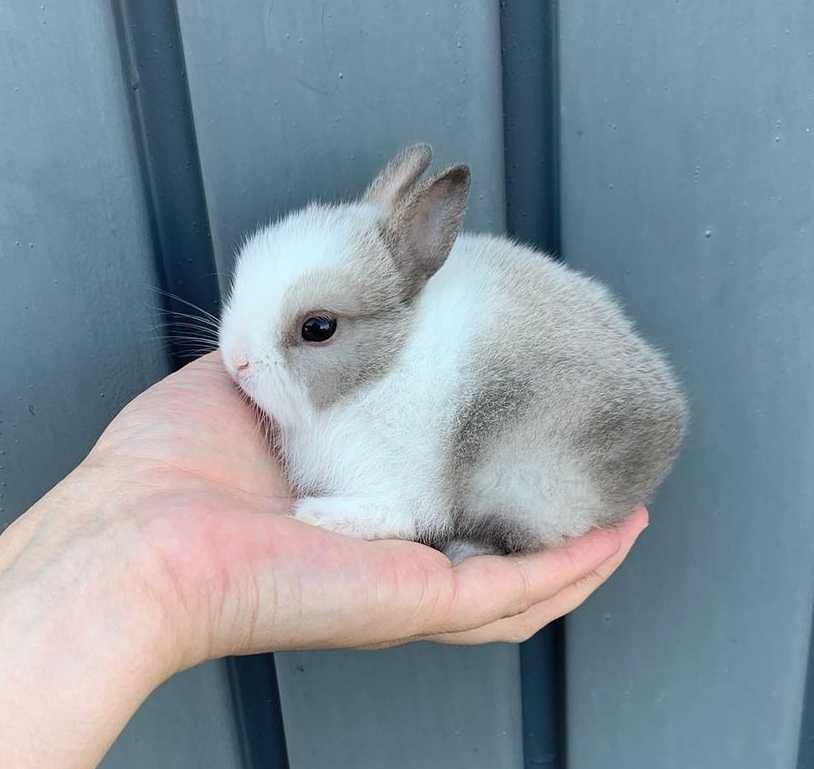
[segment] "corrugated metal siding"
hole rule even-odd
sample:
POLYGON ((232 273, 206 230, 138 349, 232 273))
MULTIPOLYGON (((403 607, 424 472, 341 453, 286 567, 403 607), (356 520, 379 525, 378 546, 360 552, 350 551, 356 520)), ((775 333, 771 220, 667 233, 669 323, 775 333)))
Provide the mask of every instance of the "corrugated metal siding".
POLYGON ((804 0, 753 0, 741 3, 656 1, 634 4, 573 0, 560 6, 562 247, 564 259, 604 279, 620 294, 649 337, 670 352, 691 394, 693 418, 683 457, 653 508, 653 523, 619 576, 568 622, 566 659, 570 765, 575 769, 604 769, 614 762, 624 767, 794 767, 797 755, 814 590, 814 270, 814 5, 804 0))
MULTIPOLYGON (((122 75, 115 20, 109 6, 99 3, 34 3, 17 1, 0 5, 0 369, 0 525, 8 523, 80 461, 105 426, 122 405, 168 370, 167 356, 155 339, 157 270, 138 148, 132 127, 127 86, 122 75)), ((164 685, 145 704, 106 759, 105 767, 241 766, 225 665, 217 662, 184 673, 164 685)))
POLYGON ((157 284, 214 310, 231 269, 234 249, 243 232, 311 198, 354 194, 393 150, 408 141, 432 141, 440 162, 466 160, 474 167, 470 228, 509 231, 604 279, 622 297, 647 334, 671 353, 692 392, 693 424, 685 455, 652 510, 654 524, 616 577, 573 616, 520 647, 440 648, 422 644, 376 653, 290 653, 202 666, 167 683, 147 702, 106 758, 105 767, 194 766, 313 769, 568 767, 587 769, 814 767, 811 701, 804 707, 814 585, 814 405, 809 384, 814 373, 814 9, 804 1, 665 0, 621 6, 608 0, 472 2, 200 0, 59 4, 7 0, 0 8, 0 360, 0 520, 10 520, 77 462, 118 407, 179 360, 153 340, 157 284))

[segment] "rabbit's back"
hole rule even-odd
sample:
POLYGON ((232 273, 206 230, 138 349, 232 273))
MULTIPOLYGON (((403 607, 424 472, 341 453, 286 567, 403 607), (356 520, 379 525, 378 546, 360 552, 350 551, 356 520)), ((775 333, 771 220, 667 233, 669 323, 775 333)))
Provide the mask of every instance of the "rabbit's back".
POLYGON ((460 402, 450 430, 447 483, 455 489, 454 529, 457 536, 490 543, 503 550, 525 550, 549 544, 623 517, 634 505, 650 498, 677 454, 685 428, 686 408, 682 393, 665 359, 639 336, 606 288, 533 250, 493 237, 461 236, 443 270, 475 270, 482 274, 492 308, 472 350, 468 370, 463 377, 460 402))
POLYGON ((453 541, 477 542, 499 551, 524 551, 550 545, 626 515, 634 505, 647 500, 669 468, 683 435, 685 412, 683 397, 664 359, 638 336, 605 288, 537 252, 496 237, 461 235, 445 263, 419 296, 404 346, 386 373, 285 435, 286 465, 297 492, 373 500, 374 509, 383 509, 395 499, 410 512, 418 539, 443 548, 453 541))

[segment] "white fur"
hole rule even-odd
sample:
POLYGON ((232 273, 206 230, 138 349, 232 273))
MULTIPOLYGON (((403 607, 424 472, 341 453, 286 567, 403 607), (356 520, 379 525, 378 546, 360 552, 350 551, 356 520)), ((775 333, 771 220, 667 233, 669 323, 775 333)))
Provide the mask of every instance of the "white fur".
POLYGON ((348 244, 357 233, 368 231, 380 213, 373 205, 356 204, 333 207, 312 205, 258 231, 245 241, 241 250, 220 325, 220 347, 224 363, 229 372, 264 411, 283 425, 291 421, 299 426, 307 425, 315 413, 302 387, 290 377, 275 343, 281 323, 280 313, 285 292, 298 278, 341 261, 347 254, 348 244), (235 362, 244 358, 252 363, 247 376, 238 377, 235 362))
MULTIPOLYGON (((458 393, 469 349, 487 315, 490 296, 469 262, 467 239, 461 238, 446 262, 419 297, 415 322, 406 346, 388 375, 349 399, 313 416, 291 432, 286 452, 301 484, 340 489, 339 496, 354 500, 353 526, 319 517, 322 525, 363 536, 411 537, 431 527, 444 512, 449 503, 440 495, 446 458, 445 444, 459 403, 458 393)), ((316 503, 307 499, 298 505, 298 515, 311 520, 316 503)), ((320 510, 330 503, 319 502, 320 510)))
POLYGON ((295 507, 298 517, 358 536, 412 537, 431 525, 449 504, 440 495, 446 442, 459 402, 457 395, 469 348, 490 315, 493 298, 487 274, 472 267, 483 259, 484 238, 460 236, 445 263, 419 295, 415 320, 408 341, 388 375, 329 408, 317 410, 284 368, 274 342, 279 320, 276 314, 285 289, 308 270, 330 265, 347 253, 347 242, 353 232, 368 227, 376 211, 369 206, 353 206, 332 220, 316 217, 310 208, 300 217, 293 216, 251 238, 242 251, 222 321, 220 346, 226 367, 261 408, 275 418, 284 428, 286 466, 292 481, 300 488, 331 489, 336 498, 306 497, 295 507), (252 362, 248 378, 239 377, 232 362, 238 351, 252 362))

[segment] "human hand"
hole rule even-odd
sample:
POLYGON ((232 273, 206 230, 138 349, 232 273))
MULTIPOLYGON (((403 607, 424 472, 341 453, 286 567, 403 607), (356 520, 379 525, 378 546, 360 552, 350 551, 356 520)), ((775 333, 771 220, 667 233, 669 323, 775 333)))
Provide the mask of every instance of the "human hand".
POLYGON ((257 416, 234 387, 214 353, 162 381, 131 403, 108 427, 87 461, 98 468, 119 467, 130 494, 141 500, 134 510, 142 539, 140 547, 153 594, 168 600, 162 614, 178 623, 172 637, 185 638, 181 666, 218 655, 280 649, 387 645, 421 638, 453 643, 524 640, 549 622, 576 607, 617 567, 646 523, 646 511, 639 509, 617 529, 597 531, 546 553, 508 557, 482 556, 453 566, 443 554, 413 542, 355 540, 312 527, 287 516, 290 496, 282 474, 271 456, 257 416))
POLYGON ((455 643, 525 640, 545 624, 575 608, 618 566, 647 522, 646 512, 641 508, 617 528, 594 532, 544 553, 506 557, 480 556, 453 566, 443 554, 414 542, 355 540, 310 526, 287 516, 290 501, 287 485, 270 452, 257 416, 232 384, 215 354, 210 354, 160 382, 130 403, 106 430, 81 468, 89 485, 94 477, 110 497, 103 512, 104 529, 135 568, 134 580, 144 582, 139 592, 151 596, 176 645, 174 666, 181 668, 215 656, 279 649, 390 645, 420 638, 455 643))
POLYGON ((557 549, 531 555, 474 557, 455 566, 441 553, 411 541, 360 541, 310 526, 286 515, 290 502, 287 486, 253 411, 230 381, 216 356, 209 355, 165 379, 131 402, 105 431, 85 461, 0 537, 0 638, 18 653, 0 659, 0 673, 8 683, 3 694, 14 702, 15 718, 5 721, 10 735, 20 734, 38 719, 48 737, 38 742, 44 765, 92 766, 150 690, 178 670, 221 655, 296 648, 379 647, 421 639, 460 644, 524 640, 545 624, 575 608, 619 565, 648 521, 642 507, 617 527, 592 532, 557 549), (31 675, 47 676, 58 694, 45 705, 37 697, 26 706, 31 675), (83 693, 85 735, 76 730, 77 692, 83 693), (71 639, 71 655, 61 652, 63 636, 71 639))

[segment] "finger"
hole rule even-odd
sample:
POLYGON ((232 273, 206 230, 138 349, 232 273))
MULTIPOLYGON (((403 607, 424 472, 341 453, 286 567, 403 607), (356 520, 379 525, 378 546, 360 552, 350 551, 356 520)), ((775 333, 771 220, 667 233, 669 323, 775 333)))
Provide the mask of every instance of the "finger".
POLYGON ((499 620, 468 631, 439 634, 426 639, 441 643, 467 645, 495 642, 523 642, 551 622, 569 613, 578 607, 612 575, 625 559, 636 540, 638 535, 626 541, 619 551, 589 574, 564 588, 551 598, 535 605, 525 612, 514 617, 499 620))
POLYGON ((454 593, 445 616, 432 618, 427 627, 427 633, 432 635, 471 630, 507 618, 522 614, 534 606, 553 597, 569 585, 587 576, 621 550, 630 547, 647 523, 647 511, 641 506, 615 527, 596 529, 559 547, 533 554, 510 556, 481 556, 468 559, 454 568, 454 593))
POLYGON ((402 646, 408 643, 423 641, 432 639, 422 636, 412 636, 390 641, 386 641, 351 647, 356 650, 363 651, 378 651, 395 647, 402 646))
POLYGON ((446 644, 471 645, 493 642, 524 642, 546 625, 576 608, 613 574, 626 557, 635 541, 635 537, 624 545, 616 553, 586 576, 567 586, 554 596, 533 606, 527 611, 513 617, 498 620, 483 626, 464 631, 410 637, 361 647, 367 649, 382 649, 412 641, 425 640, 446 644))

